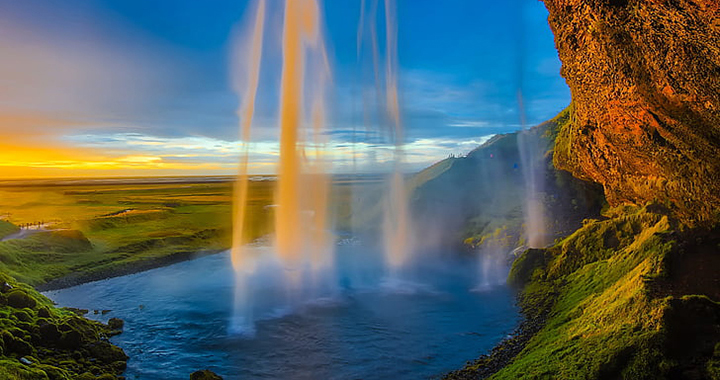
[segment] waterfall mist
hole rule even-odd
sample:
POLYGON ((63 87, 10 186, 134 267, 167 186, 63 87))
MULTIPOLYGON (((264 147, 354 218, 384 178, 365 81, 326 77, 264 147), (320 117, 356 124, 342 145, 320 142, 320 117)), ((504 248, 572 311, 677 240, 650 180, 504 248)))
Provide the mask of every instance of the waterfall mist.
MULTIPOLYGON (((235 315, 231 331, 251 334, 254 330, 254 311, 258 305, 273 300, 279 308, 291 308, 309 299, 332 296, 339 288, 335 253, 336 237, 339 232, 336 223, 337 215, 332 212, 332 155, 328 148, 328 134, 326 130, 326 103, 327 89, 331 83, 331 72, 325 46, 320 8, 317 0, 286 0, 282 16, 268 14, 264 0, 258 0, 254 7, 254 17, 248 20, 238 39, 233 69, 236 78, 235 88, 241 102, 238 113, 243 144, 234 195, 232 263, 236 276, 235 315), (272 65, 264 65, 262 55, 274 46, 264 41, 266 23, 273 17, 282 18, 281 52, 282 60, 278 112, 280 139, 274 205, 274 232, 270 249, 248 245, 248 210, 249 152, 252 148, 251 132, 261 70, 272 69, 272 65), (258 294, 266 294, 261 302, 258 294)), ((408 261, 411 251, 412 234, 408 214, 408 191, 403 172, 404 147, 398 90, 397 37, 394 0, 385 0, 384 5, 384 58, 382 71, 378 37, 378 1, 373 2, 369 14, 365 15, 365 2, 358 30, 358 53, 360 57, 365 27, 370 31, 374 96, 363 99, 376 136, 394 146, 389 163, 390 169, 383 186, 371 191, 352 188, 348 207, 364 207, 368 202, 354 202, 358 198, 375 200, 376 207, 382 208, 382 232, 383 271, 394 277, 408 261)), ((356 227, 356 218, 351 217, 349 229, 351 233, 356 227)), ((355 216, 355 209, 348 212, 355 216)))

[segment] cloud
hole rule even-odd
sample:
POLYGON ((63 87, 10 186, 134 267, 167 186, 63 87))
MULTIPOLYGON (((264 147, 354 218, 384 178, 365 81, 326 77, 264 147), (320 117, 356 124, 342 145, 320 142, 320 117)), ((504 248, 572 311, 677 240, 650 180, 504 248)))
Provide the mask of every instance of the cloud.
POLYGON ((490 126, 490 124, 488 121, 480 120, 473 121, 469 120, 465 120, 467 121, 460 121, 452 122, 448 124, 445 125, 449 127, 460 128, 480 128, 490 126))
MULTIPOLYGON (((224 170, 223 174, 234 174, 244 143, 240 141, 230 141, 206 137, 164 137, 134 133, 118 134, 79 135, 66 137, 74 145, 85 150, 85 160, 110 169, 119 169, 127 165, 132 165, 138 170, 149 173, 162 169, 187 167, 188 173, 201 168, 214 166, 216 170, 224 170)), ((393 161, 397 156, 396 148, 393 144, 381 143, 370 143, 363 141, 350 142, 337 139, 332 139, 325 144, 313 145, 305 145, 306 157, 313 158, 316 151, 332 168, 333 172, 345 173, 354 170, 365 172, 384 172, 392 169, 393 161)), ((469 138, 423 138, 414 140, 402 146, 402 153, 405 170, 414 171, 421 169, 452 154, 459 156, 463 155, 489 139, 491 135, 469 138)), ((250 172, 254 174, 270 174, 274 172, 279 156, 279 143, 275 141, 261 141, 249 143, 250 172)), ((78 160, 65 160, 64 166, 72 166, 66 162, 74 162, 78 160)), ((201 172, 192 172, 196 174, 210 174, 201 172)), ((60 160, 51 160, 56 163, 60 160)))

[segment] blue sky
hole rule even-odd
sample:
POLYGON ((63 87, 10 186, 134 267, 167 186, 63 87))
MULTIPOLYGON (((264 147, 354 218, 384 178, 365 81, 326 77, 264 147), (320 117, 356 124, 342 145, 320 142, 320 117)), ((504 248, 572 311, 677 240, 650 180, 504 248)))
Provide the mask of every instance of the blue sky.
MULTIPOLYGON (((239 150, 237 110, 239 100, 233 89, 231 59, 236 35, 252 4, 243 0, 65 0, 61 2, 44 0, 0 0, 0 108, 0 129, 10 145, 67 152, 4 164, 25 167, 35 175, 62 175, 63 169, 84 162, 77 175, 104 175, 111 167, 115 174, 233 174, 239 150)), ((400 105, 411 169, 418 169, 450 154, 463 154, 490 135, 521 129, 517 93, 521 90, 529 126, 553 117, 569 103, 569 90, 559 74, 560 66, 543 3, 533 0, 492 1, 476 0, 397 0, 397 14, 400 105)), ((383 144, 359 132, 368 127, 363 111, 363 90, 372 85, 367 47, 358 58, 357 37, 361 9, 360 0, 327 0, 321 3, 324 36, 332 67, 333 82, 328 122, 330 145, 356 148, 365 171, 379 170, 378 163, 367 159, 373 150, 383 151, 383 144)), ((256 119, 253 127, 255 172, 272 171, 277 151, 277 103, 281 53, 265 49, 256 119)), ((266 44, 271 47, 280 34, 283 1, 267 0, 270 11, 266 44)), ((335 171, 349 171, 348 160, 337 159, 335 171)))

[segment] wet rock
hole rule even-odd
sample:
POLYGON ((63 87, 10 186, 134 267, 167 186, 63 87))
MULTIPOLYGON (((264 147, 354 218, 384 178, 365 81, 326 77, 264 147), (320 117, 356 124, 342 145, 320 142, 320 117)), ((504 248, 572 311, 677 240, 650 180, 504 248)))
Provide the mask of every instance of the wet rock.
POLYGON ((116 330, 122 330, 124 326, 124 322, 122 319, 116 318, 110 318, 109 322, 108 320, 108 325, 111 329, 116 330))
POLYGON ((89 350, 91 355, 106 364, 113 363, 119 361, 125 361, 129 358, 120 348, 109 343, 100 341, 91 346, 89 350))
POLYGON ((89 312, 89 310, 87 309, 81 309, 69 307, 67 307, 66 310, 68 310, 74 313, 79 316, 83 316, 89 312))
POLYGON ((213 372, 209 370, 202 370, 194 372, 190 375, 190 380, 223 380, 223 378, 213 372))

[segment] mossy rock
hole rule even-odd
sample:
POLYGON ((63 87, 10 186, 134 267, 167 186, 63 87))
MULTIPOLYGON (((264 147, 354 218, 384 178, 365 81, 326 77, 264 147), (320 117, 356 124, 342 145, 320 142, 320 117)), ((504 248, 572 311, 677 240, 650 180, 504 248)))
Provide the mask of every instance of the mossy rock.
POLYGON ((714 348, 713 355, 707 364, 707 368, 708 376, 713 380, 720 380, 720 343, 717 343, 714 348))
POLYGON ((13 312, 12 315, 14 317, 19 321, 24 322, 31 322, 33 319, 32 315, 31 317, 32 310, 27 309, 23 310, 22 309, 13 312))
POLYGON ((52 344, 54 344, 60 340, 62 336, 62 333, 58 329, 56 325, 51 323, 43 323, 38 326, 38 335, 42 341, 52 344))
POLYGON ((542 249, 528 249, 520 256, 513 263, 507 282, 512 285, 521 287, 531 280, 534 270, 545 264, 545 256, 546 250, 542 249))
POLYGON ((111 318, 108 322, 108 327, 109 327, 114 330, 122 330, 124 326, 124 322, 122 319, 116 318, 111 318))
POLYGON ((97 378, 96 376, 89 372, 87 372, 80 374, 77 378, 77 380, 96 380, 97 378))
POLYGON ((51 380, 45 372, 39 368, 24 365, 17 360, 8 358, 0 358, 0 379, 17 380, 51 380))
POLYGON ((72 376, 66 371, 60 368, 51 365, 43 364, 39 364, 37 367, 46 373, 46 374, 50 380, 74 380, 72 376))
POLYGON ((65 349, 75 349, 79 348, 82 344, 82 335, 78 331, 72 330, 64 333, 60 337, 58 345, 65 349))
POLYGON ((12 289, 7 295, 7 304, 12 307, 20 309, 25 308, 34 308, 37 304, 36 300, 29 295, 22 289, 12 289))
POLYGON ((32 345, 21 338, 14 337, 11 339, 5 339, 4 342, 5 350, 5 354, 14 354, 18 356, 22 356, 31 355, 34 350, 32 345))
POLYGON ((71 310, 55 308, 51 301, 27 285, 18 282, 4 273, 0 273, 0 283, 7 282, 6 291, 8 305, 0 305, 0 365, 0 379, 33 379, 65 380, 86 378, 95 380, 100 376, 104 379, 115 379, 125 370, 127 357, 122 350, 103 340, 112 334, 117 334, 119 330, 112 330, 106 325, 80 317, 71 310), (28 359, 32 364, 21 364, 20 359, 28 359), (9 361, 3 361, 3 357, 7 357, 9 361))
POLYGON ((43 318, 50 318, 51 316, 49 309, 46 307, 42 307, 40 308, 39 308, 37 313, 38 317, 43 318))
POLYGON ((209 370, 202 370, 194 372, 190 375, 190 380, 223 380, 223 378, 213 372, 209 370))
POLYGON ((92 356, 98 359, 102 362, 106 364, 110 364, 119 361, 126 361, 128 358, 126 354, 118 347, 106 342, 101 341, 91 346, 89 350, 92 356))

